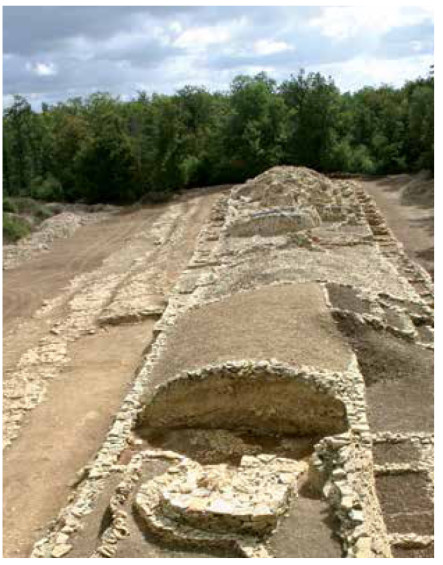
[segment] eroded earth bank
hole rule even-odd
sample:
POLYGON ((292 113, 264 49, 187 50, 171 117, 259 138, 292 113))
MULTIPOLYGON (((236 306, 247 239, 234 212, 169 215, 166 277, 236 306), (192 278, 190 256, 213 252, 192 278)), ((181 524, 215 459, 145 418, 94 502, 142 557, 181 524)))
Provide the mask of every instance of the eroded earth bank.
POLYGON ((347 180, 332 180, 305 168, 276 167, 242 185, 194 192, 166 206, 129 212, 82 228, 72 238, 55 243, 49 252, 5 273, 5 307, 16 302, 6 323, 4 522, 4 556, 61 557, 243 557, 247 558, 320 557, 429 557, 433 555, 433 284, 428 272, 409 259, 363 184, 347 180), (73 264, 74 277, 57 266, 57 260, 73 264), (26 276, 34 277, 26 292, 19 292, 26 276))

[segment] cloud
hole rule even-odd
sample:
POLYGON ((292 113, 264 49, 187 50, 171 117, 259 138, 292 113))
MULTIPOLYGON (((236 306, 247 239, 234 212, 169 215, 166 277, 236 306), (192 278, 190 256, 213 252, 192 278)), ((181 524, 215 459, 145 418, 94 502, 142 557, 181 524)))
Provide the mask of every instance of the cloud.
POLYGON ((339 65, 335 64, 318 65, 315 70, 324 74, 333 76, 341 89, 345 91, 352 91, 362 87, 362 85, 379 85, 383 84, 396 85, 400 85, 409 80, 425 75, 433 62, 433 55, 424 55, 422 56, 414 56, 402 59, 400 65, 397 59, 380 59, 373 57, 359 56, 339 65))
POLYGON ((196 27, 185 30, 178 36, 174 43, 175 46, 184 49, 201 49, 207 46, 217 44, 223 44, 230 40, 231 35, 229 29, 223 26, 215 26, 209 27, 196 27))
POLYGON ((44 7, 5 7, 3 12, 4 40, 3 65, 5 104, 15 92, 27 96, 35 106, 45 99, 51 102, 102 90, 127 98, 143 88, 149 92, 171 93, 187 84, 192 84, 225 91, 236 74, 267 71, 279 81, 303 68, 309 72, 318 70, 332 76, 342 88, 356 88, 385 81, 397 84, 427 73, 428 65, 432 63, 434 26, 432 12, 421 7, 398 6, 374 7, 265 6, 261 7, 236 6, 232 7, 212 6, 190 7, 150 6, 44 7))
POLYGON ((30 64, 28 65, 28 69, 35 73, 36 75, 41 76, 51 76, 57 74, 57 70, 54 64, 52 63, 46 63, 36 62, 34 65, 30 64))
POLYGON ((254 43, 254 52, 258 55, 269 55, 295 49, 293 47, 284 41, 277 41, 270 39, 260 39, 254 43))
POLYGON ((375 7, 371 6, 328 7, 324 9, 321 15, 310 20, 310 26, 317 29, 324 35, 333 39, 341 41, 360 35, 362 33, 375 32, 380 35, 394 28, 399 28, 418 24, 424 21, 433 19, 432 11, 422 8, 391 6, 379 6, 375 7))

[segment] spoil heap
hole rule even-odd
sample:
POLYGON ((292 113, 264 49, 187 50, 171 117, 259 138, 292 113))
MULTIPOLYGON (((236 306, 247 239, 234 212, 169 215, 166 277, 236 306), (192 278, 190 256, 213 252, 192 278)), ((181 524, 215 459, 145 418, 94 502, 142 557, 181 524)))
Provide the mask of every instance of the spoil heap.
POLYGON ((220 198, 199 237, 193 259, 180 278, 156 327, 157 337, 99 453, 86 472, 86 478, 48 536, 36 545, 34 556, 59 556, 61 544, 72 556, 141 557, 216 557, 219 550, 229 557, 362 557, 429 556, 433 546, 432 515, 432 284, 425 273, 409 261, 374 206, 354 182, 328 179, 308 169, 277 166, 220 198), (110 524, 95 538, 107 506, 110 524), (417 519, 424 512, 427 520, 417 519))

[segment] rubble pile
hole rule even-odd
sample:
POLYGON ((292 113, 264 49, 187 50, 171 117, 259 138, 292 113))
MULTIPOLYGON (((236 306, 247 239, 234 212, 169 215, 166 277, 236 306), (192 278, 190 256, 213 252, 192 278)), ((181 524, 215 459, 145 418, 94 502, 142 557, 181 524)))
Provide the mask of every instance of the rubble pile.
POLYGON ((354 220, 357 209, 350 198, 353 194, 352 190, 341 190, 337 184, 320 174, 305 168, 283 167, 276 167, 249 181, 232 192, 226 229, 231 236, 244 237, 256 234, 263 237, 296 232, 320 226, 323 221, 354 220))
POLYGON ((263 454, 256 457, 244 456, 238 468, 232 468, 225 464, 203 466, 192 460, 184 459, 177 465, 170 467, 166 473, 142 485, 136 497, 136 506, 143 517, 148 527, 158 534, 163 526, 162 536, 173 536, 171 529, 187 527, 182 533, 183 537, 195 540, 199 535, 225 534, 229 537, 247 535, 262 537, 271 532, 287 508, 290 498, 296 495, 298 476, 307 470, 307 463, 263 454))

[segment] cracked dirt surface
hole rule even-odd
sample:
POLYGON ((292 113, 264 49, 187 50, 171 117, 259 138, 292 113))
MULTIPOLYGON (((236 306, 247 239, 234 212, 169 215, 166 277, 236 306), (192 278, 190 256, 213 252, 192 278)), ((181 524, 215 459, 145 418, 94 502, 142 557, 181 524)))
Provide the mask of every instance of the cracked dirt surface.
POLYGON ((19 267, 4 272, 4 446, 4 557, 27 557, 45 525, 65 502, 76 479, 76 471, 86 465, 99 446, 151 341, 153 325, 167 302, 168 292, 191 257, 197 236, 219 190, 194 190, 165 206, 152 206, 119 214, 103 222, 82 227, 71 238, 56 241, 50 251, 33 258, 19 267), (140 292, 155 296, 155 308, 146 308, 146 303, 125 319, 125 310, 140 292), (115 320, 101 320, 111 312, 115 320))

